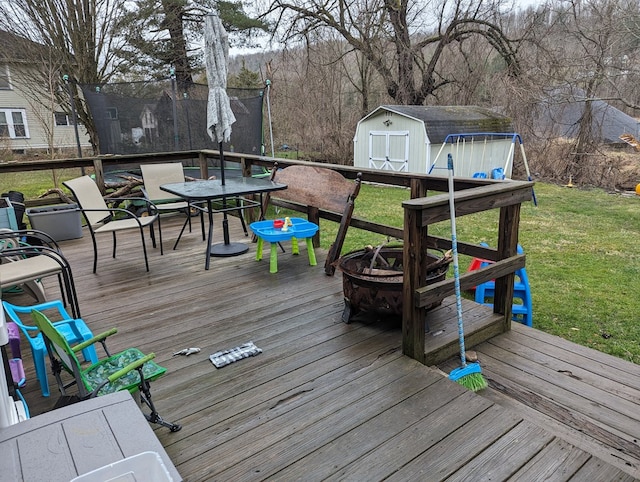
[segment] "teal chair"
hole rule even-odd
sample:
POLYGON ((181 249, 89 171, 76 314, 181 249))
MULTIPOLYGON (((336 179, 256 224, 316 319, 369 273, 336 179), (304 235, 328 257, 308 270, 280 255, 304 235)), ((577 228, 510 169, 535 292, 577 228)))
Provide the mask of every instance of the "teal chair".
MULTIPOLYGON (((78 343, 91 339, 94 335, 82 319, 73 319, 65 309, 60 299, 30 306, 17 306, 4 301, 2 303, 10 321, 14 322, 20 329, 30 345, 36 372, 43 396, 47 397, 50 395, 46 365, 46 347, 41 333, 38 327, 24 323, 19 314, 30 315, 33 309, 49 313, 55 313, 51 317, 60 320, 53 323, 56 327, 70 343, 78 343)), ((92 345, 81 351, 85 360, 95 364, 98 360, 96 350, 92 345)))

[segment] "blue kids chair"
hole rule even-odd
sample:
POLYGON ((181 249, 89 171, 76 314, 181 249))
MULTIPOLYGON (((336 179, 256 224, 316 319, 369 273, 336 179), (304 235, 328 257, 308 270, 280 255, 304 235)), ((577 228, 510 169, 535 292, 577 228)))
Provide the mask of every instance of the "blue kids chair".
MULTIPOLYGON (((68 313, 59 299, 49 302, 28 306, 21 306, 13 305, 5 301, 1 302, 10 320, 18 326, 30 344, 37 377, 40 383, 43 396, 48 397, 50 394, 46 366, 46 357, 47 353, 42 334, 37 326, 25 324, 18 314, 30 315, 33 309, 41 311, 56 310, 55 318, 61 319, 53 324, 70 343, 79 343, 90 339, 94 336, 82 319, 73 319, 68 313)), ((94 346, 90 346, 82 350, 84 360, 93 363, 97 363, 98 359, 94 346)))

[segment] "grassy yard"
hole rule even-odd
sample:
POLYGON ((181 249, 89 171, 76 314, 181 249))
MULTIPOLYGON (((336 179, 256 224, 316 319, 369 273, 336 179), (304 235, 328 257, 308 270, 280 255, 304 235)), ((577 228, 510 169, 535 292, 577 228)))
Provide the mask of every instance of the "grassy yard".
POLYGON ((0 193, 4 193, 10 190, 17 191, 23 193, 26 199, 35 199, 49 189, 56 187, 61 187, 61 182, 70 179, 80 176, 81 172, 79 168, 75 169, 68 169, 50 170, 10 173, 3 174, 0 180, 0 193))
MULTIPOLYGON (((539 206, 528 203, 521 208, 520 243, 527 256, 527 270, 533 298, 533 323, 536 328, 640 364, 640 300, 640 251, 636 248, 640 235, 640 197, 627 197, 608 194, 603 191, 571 189, 537 182, 535 190, 539 206)), ((368 185, 364 185, 356 203, 355 216, 401 227, 403 218, 401 202, 409 197, 409 190, 368 185)), ((458 240, 479 243, 484 241, 495 248, 497 237, 497 211, 457 218, 458 240)), ((27 199, 33 199, 53 185, 50 172, 5 175, 0 182, 0 192, 16 190, 24 193, 27 199)), ((344 251, 359 249, 368 244, 377 245, 387 241, 383 236, 350 228, 344 251)), ((324 249, 335 235, 336 223, 324 222, 321 227, 324 249)), ((439 236, 450 237, 449 222, 431 226, 430 233, 439 236)), ((76 170, 57 172, 62 180, 80 175, 76 170)), ((461 270, 465 270, 471 260, 461 255, 461 270)))

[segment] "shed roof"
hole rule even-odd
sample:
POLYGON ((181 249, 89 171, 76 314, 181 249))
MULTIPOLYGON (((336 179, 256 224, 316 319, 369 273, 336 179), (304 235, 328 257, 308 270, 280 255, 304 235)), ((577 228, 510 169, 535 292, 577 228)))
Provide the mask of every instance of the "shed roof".
POLYGON ((509 133, 514 131, 510 118, 486 108, 475 106, 441 106, 403 105, 382 105, 366 116, 363 120, 379 114, 383 111, 389 111, 424 122, 429 139, 433 143, 442 143, 449 134, 484 132, 509 133))

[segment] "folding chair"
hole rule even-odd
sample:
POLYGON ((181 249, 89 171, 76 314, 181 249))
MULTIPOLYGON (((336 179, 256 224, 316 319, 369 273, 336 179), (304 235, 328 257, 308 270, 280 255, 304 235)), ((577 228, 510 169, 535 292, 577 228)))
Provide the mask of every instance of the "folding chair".
POLYGON ((156 354, 146 355, 136 348, 130 348, 113 355, 109 352, 106 343, 107 337, 116 333, 117 329, 112 329, 84 342, 71 347, 64 337, 44 314, 35 309, 31 313, 35 323, 42 332, 51 362, 52 370, 56 378, 62 397, 69 397, 66 390, 74 384, 78 389, 78 393, 71 397, 71 402, 80 401, 126 389, 133 394, 139 392, 141 402, 151 410, 151 414, 144 414, 148 421, 169 428, 173 433, 183 428, 178 424, 165 421, 158 413, 152 401, 149 382, 161 377, 167 370, 152 361, 156 354), (80 366, 76 353, 97 342, 101 343, 107 357, 87 367, 80 366), (62 378, 63 371, 71 375, 73 379, 66 384, 62 378))

